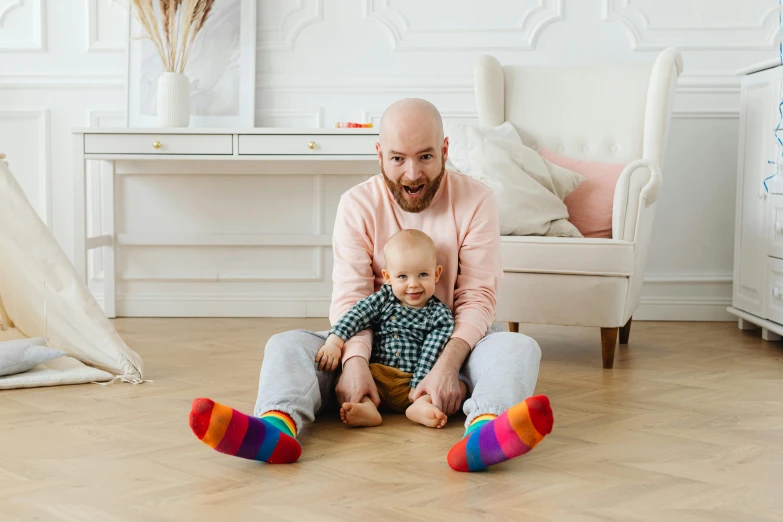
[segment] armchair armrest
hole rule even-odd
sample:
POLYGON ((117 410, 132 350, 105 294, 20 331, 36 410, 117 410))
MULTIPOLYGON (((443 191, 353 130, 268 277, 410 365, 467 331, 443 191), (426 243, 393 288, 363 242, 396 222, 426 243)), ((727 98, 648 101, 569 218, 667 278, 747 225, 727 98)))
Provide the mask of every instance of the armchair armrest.
POLYGON ((612 238, 627 241, 634 241, 638 220, 644 208, 649 207, 655 203, 659 197, 662 185, 662 175, 660 167, 655 160, 647 159, 638 159, 626 165, 619 178, 615 188, 612 217, 612 238))

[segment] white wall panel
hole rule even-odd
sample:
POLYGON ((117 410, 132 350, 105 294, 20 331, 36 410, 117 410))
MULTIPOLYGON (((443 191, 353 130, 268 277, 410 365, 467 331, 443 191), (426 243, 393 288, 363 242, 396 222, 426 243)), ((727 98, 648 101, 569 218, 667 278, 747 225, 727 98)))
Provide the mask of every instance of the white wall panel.
MULTIPOLYGON (((386 105, 404 96, 420 96, 436 103, 446 119, 468 123, 477 121, 472 82, 474 58, 490 52, 506 64, 573 64, 653 60, 659 49, 678 45, 685 57, 685 75, 680 79, 664 173, 665 180, 647 270, 647 281, 637 318, 721 319, 730 300, 739 89, 735 69, 777 56, 778 28, 776 0, 689 0, 497 0, 486 4, 468 0, 258 0, 256 126, 332 127, 336 121, 372 121, 376 126, 386 105)), ((45 218, 68 254, 72 254, 71 159, 71 127, 122 125, 125 103, 127 0, 0 0, 0 149, 8 153, 13 170, 39 214, 45 218)), ((121 248, 118 264, 119 313, 178 315, 300 315, 325 313, 330 295, 331 255, 330 248, 262 246, 249 247, 201 246, 181 247, 137 246, 121 248), (221 275, 238 280, 208 281, 221 275)), ((142 240, 159 231, 193 234, 264 234, 273 230, 296 234, 330 234, 339 194, 366 176, 332 174, 256 176, 235 175, 199 166, 200 175, 119 175, 117 231, 142 240)), ((90 229, 101 229, 104 165, 89 166, 90 197, 98 210, 90 219, 90 229)), ((91 287, 100 297, 102 272, 100 252, 90 258, 91 287)))

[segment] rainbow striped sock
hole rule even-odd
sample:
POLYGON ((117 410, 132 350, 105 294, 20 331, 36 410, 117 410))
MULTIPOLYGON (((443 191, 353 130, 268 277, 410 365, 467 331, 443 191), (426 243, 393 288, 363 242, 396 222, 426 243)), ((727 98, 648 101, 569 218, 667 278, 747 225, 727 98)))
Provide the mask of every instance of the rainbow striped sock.
POLYGON ((295 424, 289 415, 279 411, 267 412, 260 418, 248 416, 232 408, 220 404, 206 398, 198 398, 193 401, 189 422, 192 431, 200 440, 217 451, 233 456, 270 463, 294 463, 301 454, 301 447, 295 438, 296 432, 295 424))
POLYGON ((474 429, 478 416, 468 428, 465 437, 450 450, 447 459, 451 468, 457 471, 478 471, 527 453, 550 433, 553 425, 553 415, 547 396, 540 395, 529 398, 513 407, 494 419, 484 419, 474 429))

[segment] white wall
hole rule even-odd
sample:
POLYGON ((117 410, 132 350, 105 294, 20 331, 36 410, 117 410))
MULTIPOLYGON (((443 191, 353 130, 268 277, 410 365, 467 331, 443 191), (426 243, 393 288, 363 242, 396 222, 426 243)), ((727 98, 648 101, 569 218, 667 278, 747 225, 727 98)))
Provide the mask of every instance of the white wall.
MULTIPOLYGON (((776 0, 496 0, 489 2, 460 0, 258 0, 258 22, 256 126, 332 126, 336 120, 377 121, 385 106, 401 96, 422 96, 437 104, 446 119, 476 122, 472 83, 472 58, 481 53, 493 53, 504 63, 592 63, 598 61, 650 61, 661 48, 674 45, 682 49, 686 69, 679 86, 664 174, 665 179, 647 273, 642 307, 636 318, 724 319, 731 294, 733 219, 739 96, 737 68, 777 56, 777 4, 776 0)), ((0 0, 0 150, 6 151, 25 191, 66 251, 72 253, 71 162, 71 127, 88 125, 116 126, 123 120, 127 0, 0 0)), ((173 274, 199 270, 208 258, 211 268, 250 272, 265 264, 306 268, 318 255, 309 250, 287 251, 232 252, 214 248, 186 253, 165 248, 148 248, 143 252, 123 251, 118 269, 154 281, 121 283, 119 309, 139 314, 237 313, 245 302, 266 303, 254 313, 320 313, 328 302, 330 269, 328 258, 320 265, 323 282, 264 285, 159 281, 173 274), (322 303, 317 306, 279 307, 281 292, 296 303, 322 303)), ((171 177, 153 188, 159 197, 176 196, 183 183, 191 190, 214 191, 218 185, 206 177, 196 184, 184 177, 171 177)), ((312 191, 312 180, 288 181, 281 176, 272 181, 246 179, 225 193, 255 189, 263 202, 269 183, 288 183, 294 188, 312 191)), ((357 179, 339 177, 318 188, 328 231, 334 202, 344 184, 357 179)), ((127 177, 120 213, 133 216, 146 189, 137 178, 127 177)), ((225 217, 226 233, 236 226, 234 215, 225 217)), ((298 203, 306 207, 312 200, 310 191, 298 203)), ((249 215, 254 203, 246 202, 249 215)))

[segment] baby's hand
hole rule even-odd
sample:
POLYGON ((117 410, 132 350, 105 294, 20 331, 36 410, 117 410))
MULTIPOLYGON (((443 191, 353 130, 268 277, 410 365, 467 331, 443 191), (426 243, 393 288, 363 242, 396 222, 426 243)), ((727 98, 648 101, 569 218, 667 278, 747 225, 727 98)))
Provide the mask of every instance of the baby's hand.
POLYGON ((340 348, 333 344, 325 344, 319 351, 315 359, 316 362, 319 362, 318 370, 329 371, 335 371, 340 360, 341 352, 340 348))
POLYGON ((333 335, 330 335, 325 344, 319 351, 314 361, 319 362, 318 370, 327 371, 333 371, 336 369, 341 357, 342 347, 342 343, 340 339, 333 335))

